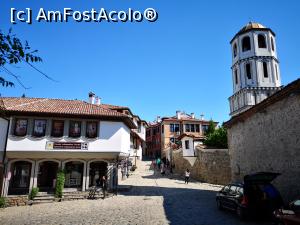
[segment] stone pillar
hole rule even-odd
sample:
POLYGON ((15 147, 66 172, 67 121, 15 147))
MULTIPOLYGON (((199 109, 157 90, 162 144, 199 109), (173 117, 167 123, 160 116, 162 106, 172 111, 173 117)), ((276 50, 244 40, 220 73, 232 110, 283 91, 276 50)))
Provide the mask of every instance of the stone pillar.
POLYGON ((33 187, 32 185, 33 188, 37 187, 37 180, 39 169, 39 162, 35 161, 34 171, 33 180, 33 187))
POLYGON ((85 191, 86 190, 86 186, 87 172, 86 174, 87 170, 87 162, 86 161, 82 162, 84 163, 83 172, 82 188, 82 191, 85 191))

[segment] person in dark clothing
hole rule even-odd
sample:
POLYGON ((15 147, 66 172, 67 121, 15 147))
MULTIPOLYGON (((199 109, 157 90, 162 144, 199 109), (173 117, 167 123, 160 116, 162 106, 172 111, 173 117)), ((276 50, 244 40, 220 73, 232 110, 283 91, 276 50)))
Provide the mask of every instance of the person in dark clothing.
POLYGON ((103 199, 105 199, 106 195, 107 185, 107 181, 105 176, 103 176, 102 179, 102 187, 103 195, 103 199))
POLYGON ((190 175, 190 173, 189 169, 186 169, 185 174, 185 183, 188 184, 190 175))

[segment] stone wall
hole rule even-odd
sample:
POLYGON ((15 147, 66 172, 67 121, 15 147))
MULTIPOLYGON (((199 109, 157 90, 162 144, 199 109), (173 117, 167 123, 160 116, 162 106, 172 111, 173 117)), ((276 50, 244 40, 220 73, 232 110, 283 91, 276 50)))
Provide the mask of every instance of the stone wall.
POLYGON ((28 204, 29 202, 27 194, 26 196, 21 195, 23 196, 6 197, 5 200, 6 198, 6 205, 7 207, 14 206, 24 206, 28 204))
POLYGON ((216 184, 226 184, 230 182, 231 178, 230 160, 228 152, 228 149, 196 149, 197 153, 197 157, 182 157, 182 150, 174 151, 173 154, 173 162, 175 165, 174 172, 183 175, 185 171, 188 167, 191 173, 191 178, 197 180, 204 182, 216 184))
POLYGON ((274 180, 274 184, 280 191, 286 202, 300 196, 300 97, 299 93, 291 93, 286 97, 274 103, 269 105, 245 119, 232 124, 228 128, 228 141, 231 161, 232 177, 234 181, 239 181, 243 179, 244 175, 261 171, 265 171, 278 172, 282 174, 274 180))

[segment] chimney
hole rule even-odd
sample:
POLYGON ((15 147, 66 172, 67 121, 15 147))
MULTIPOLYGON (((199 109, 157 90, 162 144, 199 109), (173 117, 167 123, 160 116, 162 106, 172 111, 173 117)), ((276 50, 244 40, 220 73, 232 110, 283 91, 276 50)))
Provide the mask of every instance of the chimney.
POLYGON ((191 118, 194 119, 195 119, 195 113, 191 113, 191 118))
POLYGON ((95 102, 96 105, 101 105, 101 97, 100 99, 97 95, 95 102))
POLYGON ((204 120, 204 114, 201 114, 200 116, 200 120, 204 120))
POLYGON ((177 109, 176 114, 177 119, 181 119, 181 111, 178 110, 177 109))
POLYGON ((89 102, 90 104, 94 104, 95 102, 95 94, 93 92, 89 92, 89 102))
POLYGON ((161 117, 159 116, 157 116, 156 122, 159 123, 161 122, 161 117))

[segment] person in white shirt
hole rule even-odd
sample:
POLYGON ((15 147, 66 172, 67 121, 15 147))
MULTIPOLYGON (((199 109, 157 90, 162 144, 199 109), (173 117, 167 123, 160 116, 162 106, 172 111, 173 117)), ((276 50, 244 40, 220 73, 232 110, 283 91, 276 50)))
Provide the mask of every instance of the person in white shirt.
POLYGON ((190 173, 189 169, 186 169, 185 174, 185 183, 188 184, 190 175, 190 173))

